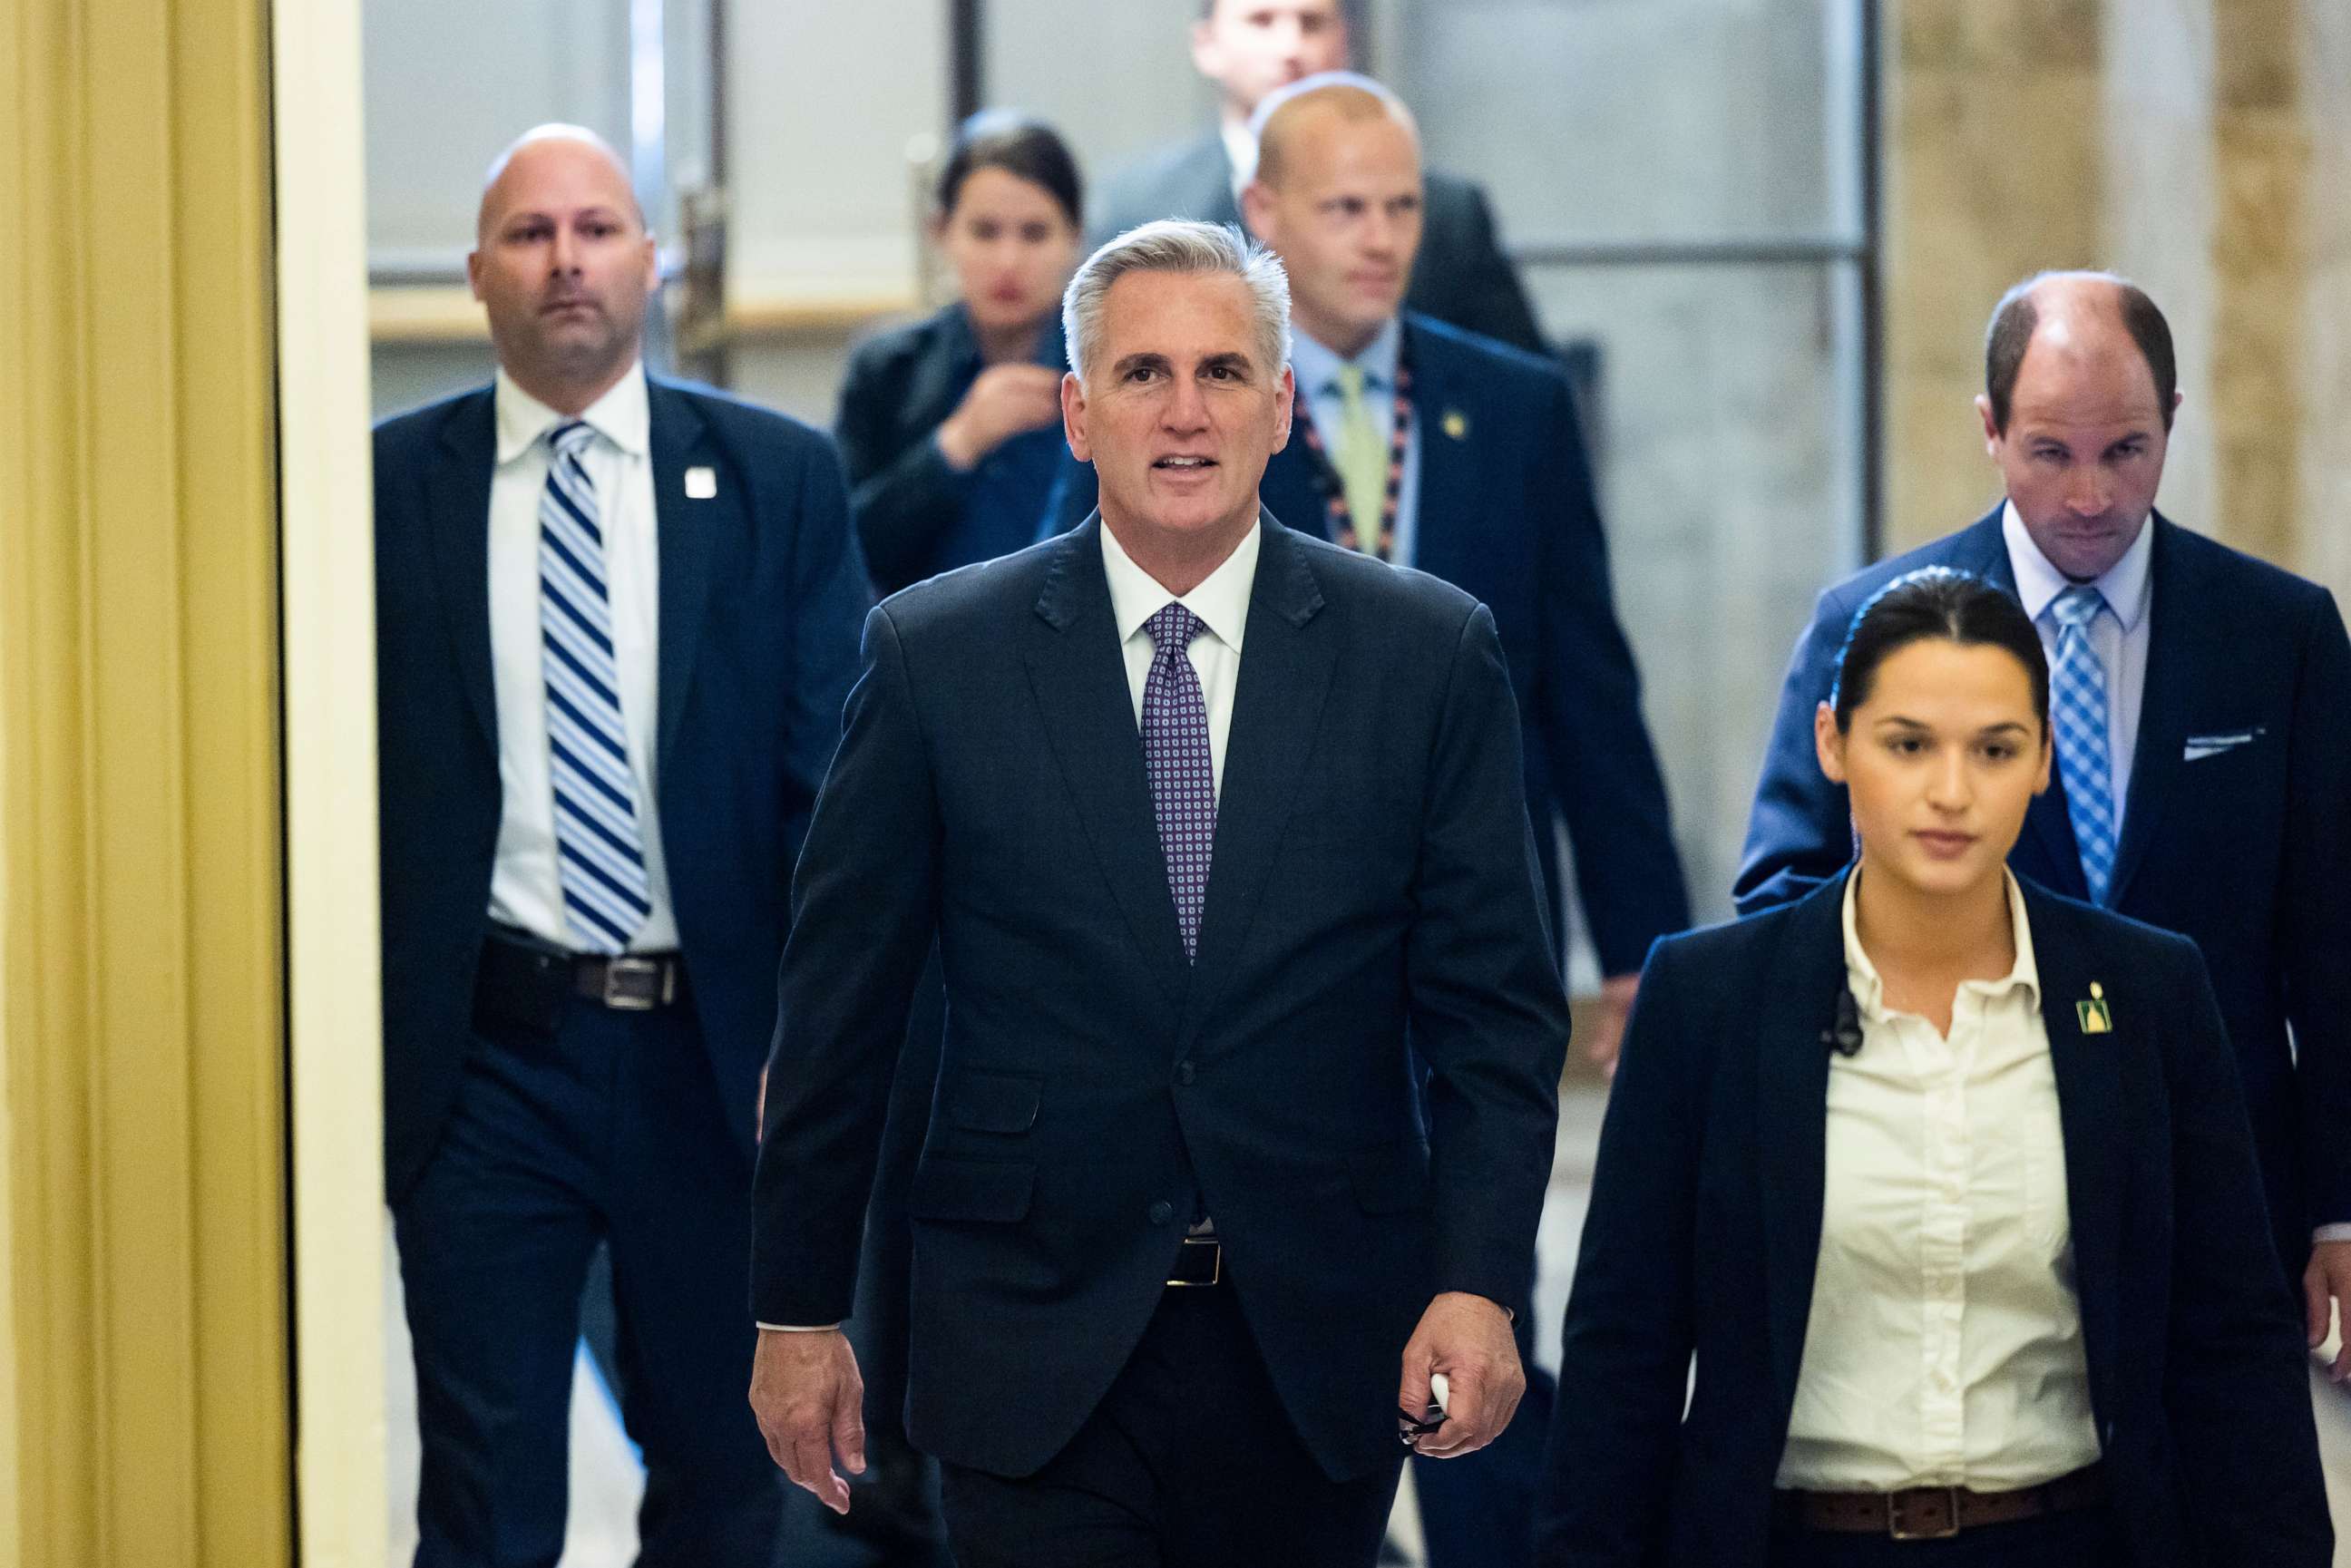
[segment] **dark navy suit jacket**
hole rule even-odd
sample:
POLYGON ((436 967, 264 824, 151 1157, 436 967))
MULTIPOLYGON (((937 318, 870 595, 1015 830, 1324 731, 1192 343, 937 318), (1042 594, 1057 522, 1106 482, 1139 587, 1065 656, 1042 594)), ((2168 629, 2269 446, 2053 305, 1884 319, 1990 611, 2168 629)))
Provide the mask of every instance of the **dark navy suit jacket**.
MULTIPOLYGON (((827 438, 789 419, 709 391, 649 378, 650 442, 657 513, 659 575, 657 801, 671 895, 695 1010, 727 1119, 750 1151, 758 1073, 774 1029, 774 969, 784 943, 791 865, 840 729, 841 709, 854 673, 856 627, 872 601, 848 518, 840 464, 827 438), (712 469, 716 495, 689 497, 686 469, 712 469)), ((493 393, 486 387, 384 421, 374 442, 386 1143, 389 1191, 397 1198, 424 1167, 453 1102, 467 1053, 475 964, 483 944, 501 806, 489 622, 488 507, 496 444, 493 393)))
MULTIPOLYGON (((1767 1563, 1773 1489, 1802 1360, 1822 1234, 1829 1030, 1845 979, 1840 876, 1792 906, 1662 942, 1647 965, 1605 1119, 1566 1326, 1537 1559, 1548 1568, 1761 1568, 1767 1563)), ((2275 1289, 2255 1163, 2229 1046, 2199 955, 2181 938, 2049 894, 2023 884, 2059 1104, 2077 1296, 2093 1412, 2117 1521, 2138 1568, 2325 1568, 2332 1546, 2302 1337, 2293 1305, 2275 1289), (2085 1034, 2076 1012, 2096 980, 2110 1004, 2111 1033, 2085 1034)))
MULTIPOLYGON (((1459 176, 1434 170, 1425 172, 1423 235, 1406 298, 1408 308, 1536 354, 1548 351, 1517 271, 1501 251, 1487 197, 1481 187, 1459 176)), ((1229 155, 1221 134, 1213 130, 1199 138, 1170 147, 1110 176, 1099 194, 1088 225, 1090 245, 1099 246, 1126 229, 1157 219, 1179 218, 1239 225, 1243 221, 1232 188, 1229 155)))
MULTIPOLYGON (((1410 312, 1404 317, 1420 455, 1413 566, 1461 588, 1490 609, 1503 642, 1523 725, 1526 789, 1558 915, 1553 825, 1564 822, 1571 842, 1581 902, 1604 974, 1634 973, 1655 938, 1689 924, 1686 885, 1671 832, 1666 789, 1640 707, 1637 669, 1614 606, 1604 538, 1570 384, 1557 365, 1410 312)), ((1338 480, 1303 440, 1294 439, 1270 461, 1260 493, 1266 508, 1296 528, 1320 533, 1338 480)), ((1092 469, 1068 459, 1052 505, 1061 527, 1071 527, 1092 507, 1092 469)))
POLYGON ((1545 936, 1507 674, 1490 616, 1455 588, 1265 525, 1230 724, 1196 962, 1181 944, 1095 521, 1022 552, 935 578, 887 600, 866 622, 865 664, 800 862, 757 1182, 751 1309, 763 1322, 830 1323, 850 1312, 868 1189, 910 998, 935 936, 948 1003, 935 1106, 907 1206, 914 1224, 908 1436, 941 1459, 1004 1475, 1030 1474, 1067 1443, 1116 1377, 1157 1306, 1188 1219, 1215 1216, 1231 1282, 1279 1396, 1310 1452, 1334 1479, 1360 1478, 1394 1460, 1397 1357, 1433 1294, 1460 1289, 1525 1312, 1534 1236, 1550 1168, 1568 1015, 1545 936), (1434 1074, 1422 1096, 1405 1032, 1434 1074))
MULTIPOLYGON (((2109 903, 2118 913, 2194 938, 2205 958, 2239 1060, 2282 1261, 2298 1280, 2314 1225, 2351 1220, 2351 641, 2326 590, 2154 516, 2151 625, 2140 727, 2109 903)), ((1929 563, 1961 568, 2015 591, 1997 508, 1970 528, 1867 570, 1824 591, 1791 664, 1756 798, 1735 894, 1741 912, 1788 901, 1836 874, 1852 855, 1845 792, 1821 775, 1813 752, 1813 710, 1828 694, 1836 656, 1858 607, 1891 576, 1929 563)), ((2074 898, 2087 895, 2062 787, 2053 782, 2033 804, 2011 863, 2020 874, 2074 898)))

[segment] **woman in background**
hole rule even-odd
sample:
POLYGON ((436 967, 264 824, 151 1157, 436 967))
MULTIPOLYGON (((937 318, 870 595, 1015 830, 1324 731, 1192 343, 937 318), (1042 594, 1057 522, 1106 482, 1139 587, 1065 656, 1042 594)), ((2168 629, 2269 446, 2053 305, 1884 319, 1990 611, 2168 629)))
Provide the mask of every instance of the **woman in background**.
POLYGON ((2049 678, 2036 632, 2016 601, 1973 576, 1932 568, 1894 580, 1857 614, 1815 726, 1819 765, 1849 789, 1859 856, 1851 871, 1792 907, 1658 943, 1648 960, 1604 1130, 1566 1328, 1538 1553, 1550 1568, 1813 1568, 1816 1565, 2326 1567, 2332 1552, 2302 1334, 2278 1278, 2235 1067, 2199 955, 2190 942, 2020 883, 2004 866, 2032 799, 2050 783, 2049 678))
POLYGON ((875 586, 883 595, 950 569, 1022 549, 1036 539, 1062 445, 1059 390, 1066 358, 1059 312, 1062 290, 1079 258, 1082 206, 1080 173, 1068 147, 1048 125, 1015 111, 989 110, 963 122, 939 175, 931 233, 956 274, 958 300, 928 319, 866 342, 851 358, 835 428, 852 486, 852 511, 875 586))

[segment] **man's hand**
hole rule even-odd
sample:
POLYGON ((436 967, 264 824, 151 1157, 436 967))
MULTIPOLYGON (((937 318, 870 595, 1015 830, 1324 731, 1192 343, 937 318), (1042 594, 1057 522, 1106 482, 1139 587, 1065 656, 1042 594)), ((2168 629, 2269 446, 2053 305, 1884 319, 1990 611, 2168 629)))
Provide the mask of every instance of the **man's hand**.
POLYGON ((2314 1350, 2325 1343, 2330 1331, 2333 1304, 2342 1302, 2346 1318, 2345 1340, 2328 1371, 2331 1380, 2340 1385, 2351 1375, 2351 1240, 2315 1242, 2303 1278, 2306 1312, 2307 1343, 2314 1350))
POLYGON ((1489 1444, 1509 1423, 1525 1389, 1525 1379, 1507 1312, 1490 1299, 1462 1292, 1444 1292, 1435 1297, 1404 1350, 1398 1403, 1400 1411, 1417 1415, 1430 1403, 1430 1375, 1443 1372, 1450 1383, 1446 1420, 1437 1430, 1416 1439, 1415 1452, 1440 1459, 1466 1455, 1489 1444))
POLYGON ((1604 1077, 1614 1080, 1624 1035, 1640 980, 1638 971, 1604 978, 1600 992, 1600 1009, 1585 1048, 1588 1059, 1601 1069, 1604 1077))
POLYGON ((792 1480, 838 1513, 847 1514, 851 1497, 846 1483, 831 1466, 835 1455, 852 1476, 865 1470, 862 1381, 852 1349, 840 1329, 819 1332, 759 1331, 749 1399, 772 1458, 792 1480))

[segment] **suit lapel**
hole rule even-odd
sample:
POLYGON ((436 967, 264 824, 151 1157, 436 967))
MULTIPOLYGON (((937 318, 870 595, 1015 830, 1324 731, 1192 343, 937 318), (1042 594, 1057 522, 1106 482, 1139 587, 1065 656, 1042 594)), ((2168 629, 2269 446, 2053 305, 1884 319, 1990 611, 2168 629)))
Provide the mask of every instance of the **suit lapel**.
POLYGON ((2135 1011, 2129 974, 2103 973, 2081 939, 2082 916, 2026 883, 2026 900, 2061 1117, 2076 1287, 2094 1389, 2106 1386, 2119 1343, 2125 1188, 2123 1130, 2132 1123, 2118 1062, 2134 1031, 2144 1029, 2147 1019, 2135 1011), (2106 1032, 2086 1033, 2078 1004, 2091 998, 2093 982, 2104 991, 2110 1028, 2106 1032))
POLYGON ((1461 393, 1444 354, 1444 346, 1406 318, 1405 323, 1413 378, 1414 439, 1417 442, 1418 482, 1414 517, 1414 559, 1408 564, 1452 583, 1465 580, 1458 527, 1459 520, 1483 516, 1479 501, 1479 454, 1477 425, 1447 417, 1458 413, 1461 393), (1460 436, 1448 434, 1449 427, 1462 430, 1460 436))
POLYGON ((2181 584, 2172 524, 2152 514, 2147 526, 2156 529, 2151 549, 2148 654, 2121 839, 2109 886, 2108 907, 2118 907, 2157 831, 2173 779, 2182 766, 2189 693, 2201 688, 2207 660, 2196 634, 2198 626, 2192 585, 2181 584))
POLYGON ((1250 601, 1226 754, 1210 871, 1197 947, 1196 981, 1182 1034, 1187 1040, 1233 970, 1285 830, 1335 670, 1340 627, 1327 607, 1303 547, 1268 516, 1261 515, 1262 541, 1250 601))
POLYGON ((1792 910, 1771 972, 1782 1003, 1768 1011, 1758 1028, 1755 1095, 1760 1187, 1763 1221, 1765 1317, 1779 1411, 1792 1409, 1801 1364, 1818 1261, 1824 1194, 1826 1101, 1830 1067, 1823 1032, 1834 1023, 1837 996, 1845 984, 1842 915, 1845 875, 1815 889, 1792 910))
POLYGON ((1221 134, 1212 131, 1184 162, 1180 187, 1189 198, 1182 209, 1196 213, 1200 221, 1219 224, 1243 225, 1233 190, 1233 168, 1221 134))
MULTIPOLYGON (((1089 841, 1144 959, 1171 1004, 1180 1006, 1192 983, 1165 871, 1134 712, 1102 557, 1099 513, 1056 542, 1033 616, 1025 621, 1020 636, 1024 663, 1052 747, 1089 841)), ((1254 657, 1254 612, 1244 641, 1254 657)))
POLYGON ((658 758, 665 775, 686 704, 695 653, 701 643, 717 540, 747 534, 742 487, 734 473, 722 471, 704 418, 676 388, 649 378, 650 440, 659 572, 658 610, 658 758), (690 495, 684 480, 688 469, 707 470, 714 484, 708 496, 690 495))
POLYGON ((495 751, 497 740, 489 613, 488 552, 490 489, 496 464, 496 425, 494 394, 486 389, 455 407, 441 428, 442 457, 424 480, 423 497, 439 599, 446 614, 460 685, 486 738, 495 751))

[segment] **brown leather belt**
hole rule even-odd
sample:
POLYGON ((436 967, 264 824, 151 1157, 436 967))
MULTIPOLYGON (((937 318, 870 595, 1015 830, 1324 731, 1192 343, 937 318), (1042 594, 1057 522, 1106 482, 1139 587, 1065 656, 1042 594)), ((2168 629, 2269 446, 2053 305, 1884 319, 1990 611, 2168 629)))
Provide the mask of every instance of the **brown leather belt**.
POLYGON ((1816 1531, 1886 1534, 1896 1540, 1942 1540, 1966 1530, 2074 1511, 2104 1503, 2107 1488, 2102 1465, 2095 1464, 2048 1482, 2014 1490, 1980 1492, 1959 1487, 1915 1488, 1893 1492, 1835 1493, 1781 1490, 1775 1495, 1775 1511, 1782 1521, 1816 1531))

